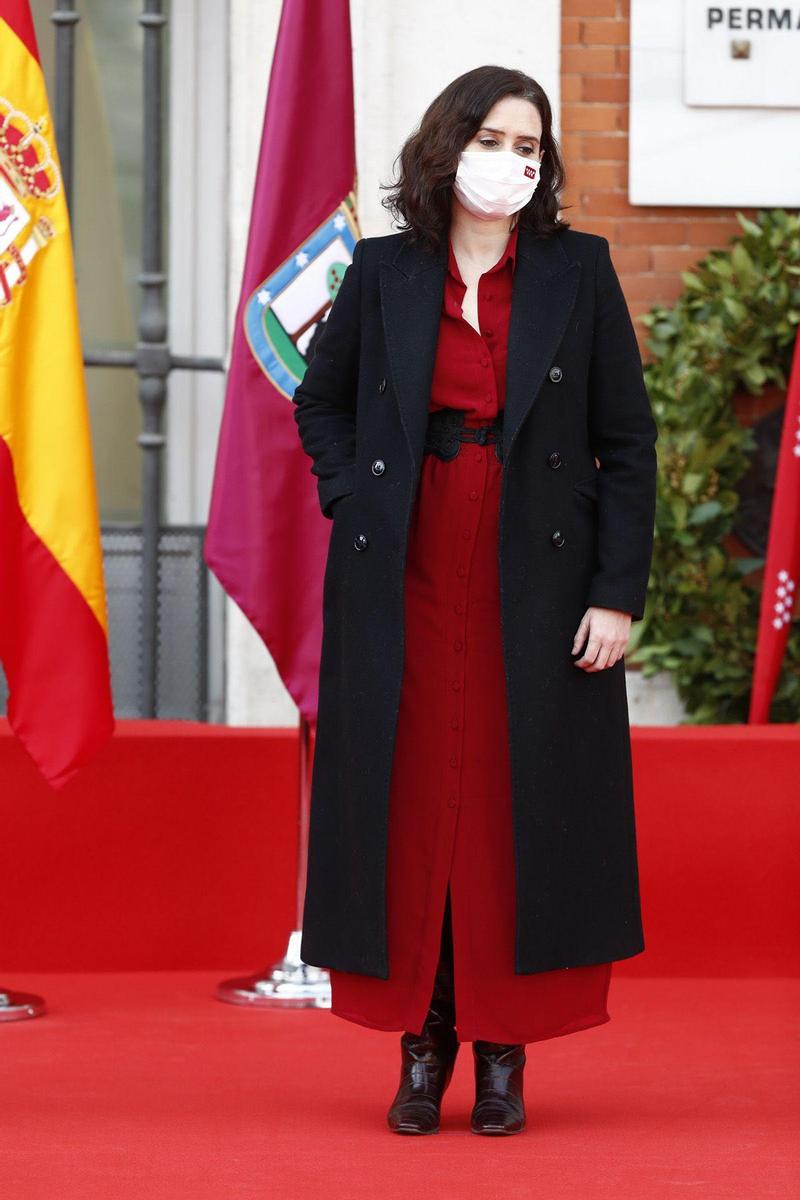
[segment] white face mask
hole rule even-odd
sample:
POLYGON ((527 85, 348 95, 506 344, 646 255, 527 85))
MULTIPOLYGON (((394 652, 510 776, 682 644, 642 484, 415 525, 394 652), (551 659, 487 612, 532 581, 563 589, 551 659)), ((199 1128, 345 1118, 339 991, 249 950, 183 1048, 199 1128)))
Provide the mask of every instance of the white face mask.
POLYGON ((531 198, 539 182, 541 163, 537 158, 522 156, 512 151, 463 151, 460 156, 453 188, 462 204, 477 217, 487 219, 509 216, 523 207, 531 198))

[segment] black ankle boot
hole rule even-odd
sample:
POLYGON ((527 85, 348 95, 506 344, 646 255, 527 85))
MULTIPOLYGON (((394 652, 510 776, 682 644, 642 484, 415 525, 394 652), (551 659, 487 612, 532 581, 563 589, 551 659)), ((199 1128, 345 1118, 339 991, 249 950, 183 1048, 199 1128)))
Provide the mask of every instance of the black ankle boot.
POLYGON ((475 1075, 475 1102, 471 1117, 471 1132, 495 1135, 511 1134, 521 1131, 525 1124, 525 1112, 523 1096, 523 1070, 526 1060, 524 1044, 501 1044, 483 1041, 474 1041, 473 1048, 475 1075))
POLYGON ((447 905, 441 954, 435 978, 432 998, 422 1031, 418 1034, 406 1032, 401 1036, 401 1066, 400 1085, 387 1115, 390 1130, 399 1133, 437 1133, 439 1128, 442 1096, 451 1079, 459 1044, 455 1029, 455 1015, 453 979, 452 944, 448 921, 450 909, 447 905))

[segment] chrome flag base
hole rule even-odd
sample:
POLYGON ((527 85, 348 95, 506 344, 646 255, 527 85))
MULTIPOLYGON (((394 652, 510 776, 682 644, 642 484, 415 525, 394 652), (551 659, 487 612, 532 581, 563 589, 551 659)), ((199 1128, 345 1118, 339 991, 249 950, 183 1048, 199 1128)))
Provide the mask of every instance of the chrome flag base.
POLYGON ((291 933, 286 954, 264 977, 258 975, 224 981, 217 986, 217 998, 225 1002, 245 1006, 258 1007, 309 1008, 331 1008, 330 978, 327 970, 303 963, 299 956, 301 931, 296 930, 291 933))
POLYGON ((0 1021, 11 1021, 28 1019, 40 1016, 45 1012, 45 1002, 43 998, 37 995, 10 991, 0 990, 0 1021))

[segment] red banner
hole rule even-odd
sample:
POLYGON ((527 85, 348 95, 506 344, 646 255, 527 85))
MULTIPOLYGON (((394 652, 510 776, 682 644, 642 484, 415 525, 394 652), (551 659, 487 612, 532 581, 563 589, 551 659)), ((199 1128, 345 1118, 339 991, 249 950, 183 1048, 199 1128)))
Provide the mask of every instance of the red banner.
POLYGON ((204 552, 208 565, 254 626, 272 655, 283 682, 306 720, 315 721, 321 644, 322 585, 330 525, 319 509, 315 479, 299 438, 291 399, 313 351, 314 333, 320 329, 360 235, 355 210, 355 146, 349 0, 284 0, 269 86, 251 214, 244 274, 238 305, 204 552))
POLYGON ((797 595, 800 572, 800 330, 795 343, 778 459, 768 541, 749 717, 749 723, 768 723, 771 704, 787 642, 797 595))

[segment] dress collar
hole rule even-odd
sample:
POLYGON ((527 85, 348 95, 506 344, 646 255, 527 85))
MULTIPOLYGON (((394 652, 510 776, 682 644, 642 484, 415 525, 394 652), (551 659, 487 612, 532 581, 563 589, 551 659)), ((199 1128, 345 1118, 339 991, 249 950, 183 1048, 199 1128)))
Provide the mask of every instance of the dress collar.
MULTIPOLYGON (((501 257, 495 265, 483 274, 493 274, 499 272, 505 265, 507 261, 511 261, 513 270, 515 264, 519 229, 518 221, 509 235, 505 249, 501 257)), ((451 275, 460 283, 464 282, 461 276, 453 249, 452 242, 448 234, 448 269, 451 275)))

